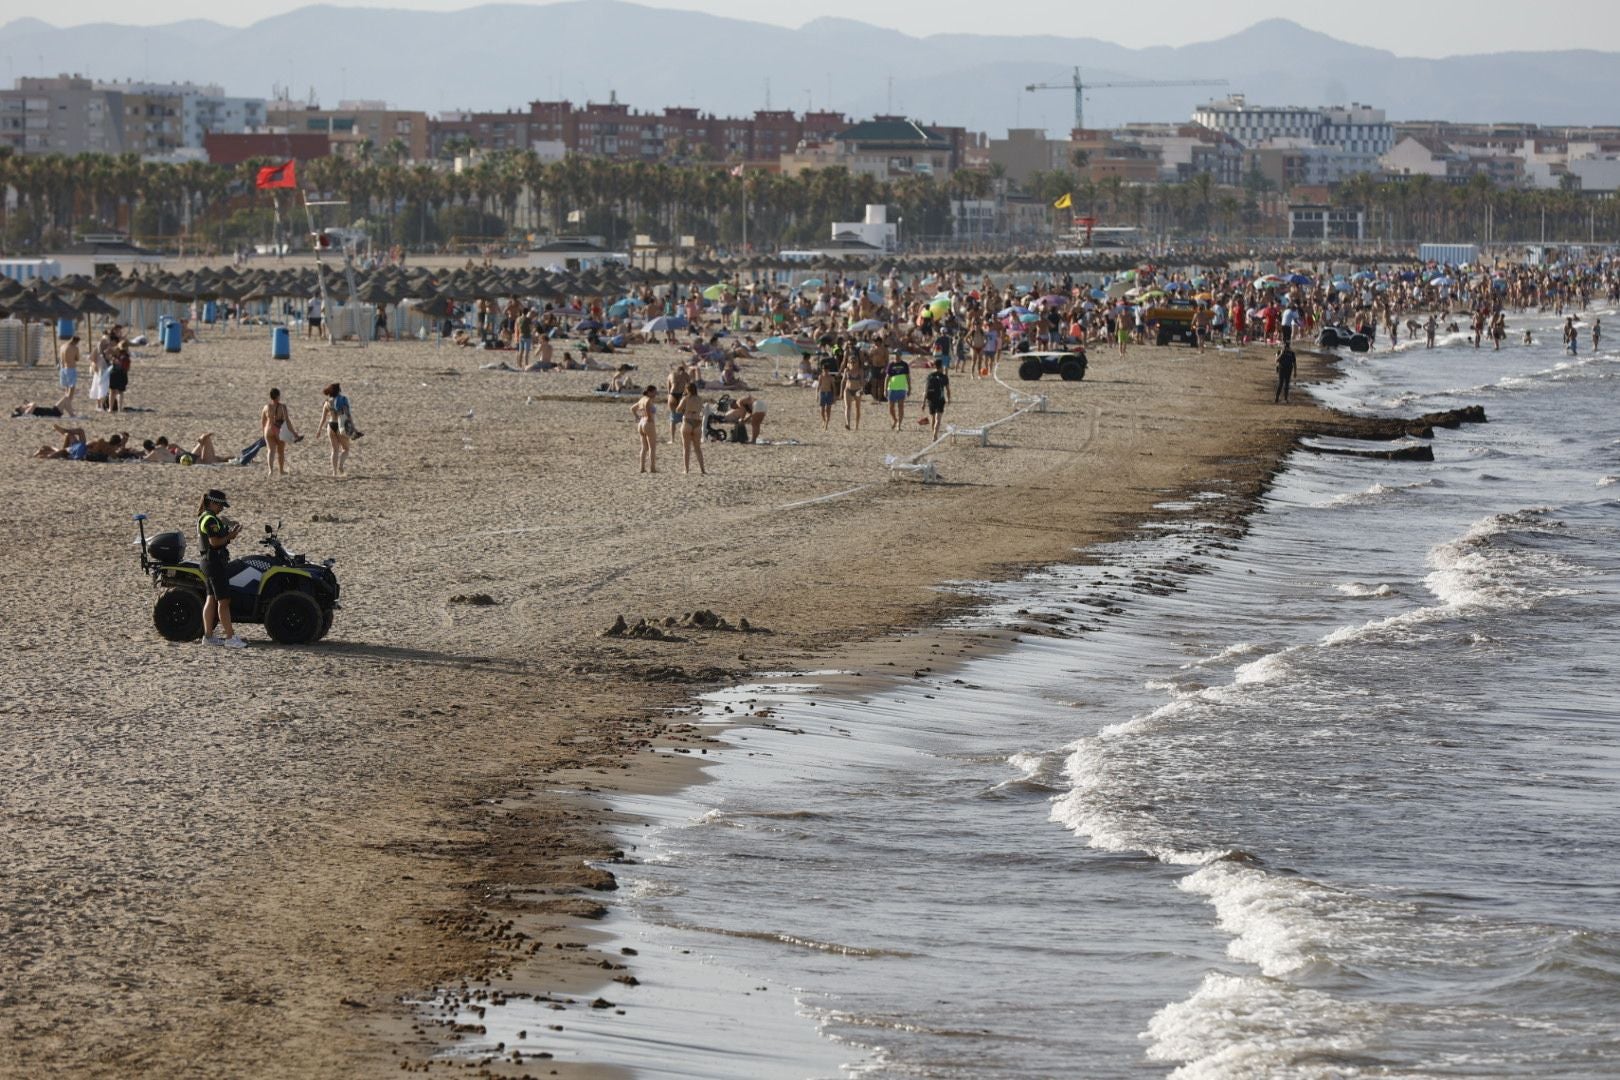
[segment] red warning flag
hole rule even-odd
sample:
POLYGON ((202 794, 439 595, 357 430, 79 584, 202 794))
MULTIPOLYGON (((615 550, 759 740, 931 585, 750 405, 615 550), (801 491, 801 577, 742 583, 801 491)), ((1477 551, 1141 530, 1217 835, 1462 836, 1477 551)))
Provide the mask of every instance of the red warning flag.
POLYGON ((263 167, 257 171, 256 184, 257 189, 291 189, 297 187, 295 160, 289 160, 279 165, 263 167))

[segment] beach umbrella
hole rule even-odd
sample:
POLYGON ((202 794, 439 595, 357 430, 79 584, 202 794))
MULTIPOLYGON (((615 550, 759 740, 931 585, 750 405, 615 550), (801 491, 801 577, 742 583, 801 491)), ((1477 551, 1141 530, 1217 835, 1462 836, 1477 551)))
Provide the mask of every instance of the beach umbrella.
POLYGON ((780 336, 774 336, 762 340, 757 347, 757 351, 765 355, 799 357, 809 350, 791 338, 780 336))
POLYGON ((1040 316, 1027 312, 1019 316, 1019 322, 1026 324, 1036 323, 1040 320, 1040 316))
POLYGON ((626 316, 629 312, 632 302, 628 297, 617 301, 608 307, 607 313, 610 317, 619 318, 626 316))
POLYGON ((1298 273, 1294 273, 1287 276, 1286 280, 1289 284, 1296 285, 1307 286, 1311 284, 1311 279, 1305 275, 1298 273))
POLYGON ((730 289, 730 286, 723 284, 714 284, 704 289, 701 294, 704 299, 712 301, 716 301, 722 299, 730 289))
POLYGON ((1068 297, 1055 294, 1051 294, 1042 297, 1038 303, 1041 305, 1051 307, 1061 307, 1070 302, 1068 297))
POLYGON ((642 328, 645 333, 659 333, 684 329, 689 326, 688 320, 683 316, 660 316, 646 322, 642 328))
POLYGON ((804 288, 821 288, 824 284, 823 279, 811 277, 805 279, 799 283, 799 287, 804 288))
POLYGON ((881 320, 875 319, 864 319, 851 324, 849 330, 857 333, 877 331, 883 329, 885 325, 881 320))
POLYGON ((574 326, 577 331, 583 332, 602 329, 602 324, 593 318, 584 318, 574 326))
POLYGON ((1006 318, 1012 315, 1021 315, 1029 313, 1029 309, 1018 305, 1014 305, 1000 310, 997 314, 997 318, 1006 318))

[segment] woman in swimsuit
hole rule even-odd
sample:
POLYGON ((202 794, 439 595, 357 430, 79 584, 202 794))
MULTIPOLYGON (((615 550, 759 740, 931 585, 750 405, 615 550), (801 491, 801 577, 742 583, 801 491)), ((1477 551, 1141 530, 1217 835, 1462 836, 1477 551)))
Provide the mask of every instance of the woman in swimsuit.
POLYGON ((631 410, 637 421, 637 430, 640 441, 640 473, 656 473, 656 400, 657 390, 654 385, 648 385, 642 394, 632 406, 631 410))
POLYGON ((349 411, 349 400, 341 392, 340 384, 332 383, 323 389, 324 403, 321 421, 325 424, 328 430, 331 447, 332 475, 336 478, 344 473, 350 446, 350 433, 352 429, 352 421, 349 411))
POLYGON ((688 383, 681 399, 679 412, 681 417, 683 450, 683 472, 689 473, 692 456, 695 452, 701 474, 706 475, 702 445, 703 437, 704 405, 694 384, 688 383))
POLYGON ((291 424, 288 409, 280 399, 279 388, 272 388, 269 392, 269 400, 261 412, 261 432, 266 443, 268 473, 273 476, 278 469, 284 476, 287 472, 285 453, 286 441, 282 436, 283 430, 294 442, 301 439, 291 424))
POLYGON ((682 421, 680 403, 687 390, 691 385, 691 379, 684 365, 678 363, 673 365, 667 378, 668 404, 671 411, 671 425, 670 444, 674 445, 679 427, 682 421))

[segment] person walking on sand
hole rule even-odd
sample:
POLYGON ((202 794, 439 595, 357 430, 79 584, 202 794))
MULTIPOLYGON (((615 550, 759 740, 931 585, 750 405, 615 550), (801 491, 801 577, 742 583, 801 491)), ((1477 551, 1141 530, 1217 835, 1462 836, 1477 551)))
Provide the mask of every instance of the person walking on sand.
POLYGON ((1297 363, 1295 355, 1288 342, 1284 342, 1276 358, 1277 385, 1274 395, 1274 403, 1289 401, 1291 382, 1297 363))
POLYGON ((203 550, 202 566, 207 596, 203 610, 203 643, 242 649, 246 644, 235 632, 231 617, 229 587, 229 544, 241 531, 241 525, 228 522, 220 516, 220 511, 229 505, 224 492, 211 488, 201 499, 198 512, 198 530, 203 550), (215 638, 212 633, 217 626, 223 632, 224 638, 215 638))
POLYGON ((834 405, 838 395, 838 376, 828 365, 822 365, 817 380, 819 412, 824 431, 829 430, 834 405))
POLYGON ((648 385, 630 409, 634 417, 640 442, 640 473, 656 473, 656 456, 657 434, 656 428, 657 388, 653 385, 648 385))
POLYGON ((331 449, 332 475, 336 477, 344 474, 352 437, 356 437, 348 398, 342 394, 340 384, 334 382, 323 389, 324 403, 321 421, 327 428, 331 449))
POLYGON ((689 474, 691 461, 695 453, 701 475, 706 475, 703 453, 704 404, 694 383, 688 382, 679 403, 679 414, 681 418, 683 453, 683 472, 689 474))
POLYGON ((866 390, 867 372, 866 361, 860 343, 852 341, 844 356, 840 371, 842 383, 846 430, 858 431, 861 416, 862 400, 866 390))
POLYGON ((885 387, 892 430, 899 431, 904 423, 905 404, 910 388, 910 366, 898 353, 889 362, 885 370, 885 387))
POLYGON ((279 388, 270 388, 268 401, 261 411, 261 431, 265 441, 267 456, 267 473, 272 476, 279 470, 284 476, 287 472, 285 450, 287 441, 297 442, 302 439, 291 424, 289 411, 280 398, 279 388))
POLYGON ((79 374, 78 367, 80 360, 79 337, 72 336, 60 346, 58 357, 59 363, 59 385, 65 392, 55 404, 64 417, 76 417, 72 407, 79 374))
POLYGON ((932 438, 939 439, 945 409, 950 400, 950 382, 947 369, 936 367, 927 377, 925 384, 925 409, 931 425, 932 438))

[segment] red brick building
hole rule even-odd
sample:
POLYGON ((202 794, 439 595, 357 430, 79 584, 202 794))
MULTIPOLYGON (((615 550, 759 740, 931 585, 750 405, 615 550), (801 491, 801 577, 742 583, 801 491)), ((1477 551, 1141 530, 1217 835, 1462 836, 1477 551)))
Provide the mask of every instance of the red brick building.
POLYGON ((207 133, 204 137, 204 148, 211 163, 233 165, 255 158, 310 160, 331 155, 331 143, 326 134, 289 133, 285 134, 262 133, 232 134, 207 133))

